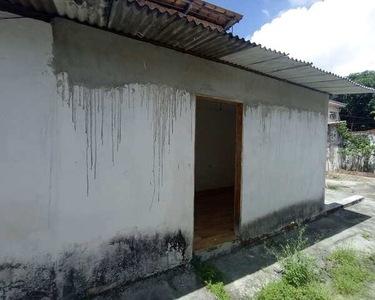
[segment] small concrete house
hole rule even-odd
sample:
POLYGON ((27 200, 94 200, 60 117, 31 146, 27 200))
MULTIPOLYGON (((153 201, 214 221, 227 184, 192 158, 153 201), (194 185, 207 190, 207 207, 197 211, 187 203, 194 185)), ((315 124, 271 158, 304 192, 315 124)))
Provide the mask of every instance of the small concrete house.
POLYGON ((329 101, 328 110, 328 124, 330 124, 340 122, 340 115, 339 115, 342 108, 346 107, 346 104, 330 99, 329 101))
POLYGON ((297 219, 308 219, 323 209, 328 103, 330 94, 369 92, 367 88, 316 68, 309 63, 292 59, 286 54, 271 50, 232 35, 226 31, 241 19, 241 15, 200 0, 116 0, 112 1, 96 0, 0 0, 0 7, 0 208, 0 299, 79 299, 189 262, 195 252, 234 240, 250 240, 277 231, 297 219))

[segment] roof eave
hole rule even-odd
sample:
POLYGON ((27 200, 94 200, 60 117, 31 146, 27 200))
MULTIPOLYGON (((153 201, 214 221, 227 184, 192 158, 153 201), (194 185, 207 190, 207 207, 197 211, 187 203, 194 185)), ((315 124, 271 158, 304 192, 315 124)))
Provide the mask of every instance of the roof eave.
POLYGON ((0 0, 0 9, 5 7, 7 11, 28 15, 32 17, 47 20, 57 16, 69 19, 94 27, 102 29, 147 42, 232 66, 312 90, 331 95, 348 94, 375 93, 375 89, 362 86, 348 79, 314 67, 311 63, 291 58, 288 54, 272 50, 225 32, 209 27, 176 13, 164 12, 139 3, 135 0, 110 1, 102 0, 89 0, 76 1, 58 0, 0 0))

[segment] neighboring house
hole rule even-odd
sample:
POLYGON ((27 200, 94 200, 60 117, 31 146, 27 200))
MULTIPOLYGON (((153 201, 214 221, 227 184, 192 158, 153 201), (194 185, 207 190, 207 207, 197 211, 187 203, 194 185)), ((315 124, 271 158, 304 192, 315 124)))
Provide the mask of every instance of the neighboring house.
POLYGON ((342 108, 346 107, 346 104, 336 101, 330 99, 329 101, 328 110, 328 124, 338 122, 340 121, 340 116, 339 114, 342 108))
POLYGON ((341 159, 339 153, 339 149, 341 145, 342 141, 338 131, 338 126, 342 123, 346 123, 346 121, 340 121, 340 113, 341 109, 345 107, 346 104, 330 99, 328 105, 328 119, 327 140, 327 144, 326 167, 326 171, 334 171, 340 169, 341 159))
POLYGON ((292 59, 285 54, 267 49, 226 32, 242 16, 202 1, 99 1, 39 0, 35 1, 3 0, 0 7, 0 106, 0 165, 0 294, 2 299, 73 299, 90 295, 189 262, 194 251, 235 239, 249 240, 277 231, 297 219, 308 219, 324 208, 325 162, 329 94, 366 93, 369 89, 313 67, 308 63, 292 59))

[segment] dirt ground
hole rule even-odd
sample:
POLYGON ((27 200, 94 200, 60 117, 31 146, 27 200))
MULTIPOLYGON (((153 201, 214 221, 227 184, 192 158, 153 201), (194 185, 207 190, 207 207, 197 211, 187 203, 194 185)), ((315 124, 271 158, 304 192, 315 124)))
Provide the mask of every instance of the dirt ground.
POLYGON ((341 173, 337 173, 329 172, 326 177, 326 202, 330 202, 339 199, 355 195, 359 195, 364 196, 368 200, 375 201, 375 178, 354 175, 341 173))

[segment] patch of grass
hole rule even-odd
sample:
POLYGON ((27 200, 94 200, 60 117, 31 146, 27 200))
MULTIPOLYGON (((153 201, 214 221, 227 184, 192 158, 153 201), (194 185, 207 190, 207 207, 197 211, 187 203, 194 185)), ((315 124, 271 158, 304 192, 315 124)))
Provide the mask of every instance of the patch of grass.
POLYGON ((298 287, 288 284, 284 279, 278 282, 269 284, 264 288, 262 289, 258 295, 257 300, 327 300, 331 299, 327 290, 321 285, 317 283, 313 282, 303 286, 298 287))
POLYGON ((370 233, 366 232, 362 232, 361 236, 367 240, 368 240, 372 239, 372 235, 370 233))
POLYGON ((339 174, 333 173, 329 173, 328 175, 327 173, 327 178, 332 179, 336 179, 336 180, 341 178, 339 174))
POLYGON ((301 251, 308 246, 308 239, 304 237, 305 227, 299 226, 297 230, 297 237, 294 239, 288 239, 285 244, 280 245, 281 251, 277 252, 274 248, 271 252, 280 262, 283 267, 283 276, 281 281, 267 285, 260 292, 257 297, 258 300, 290 300, 294 299, 301 300, 325 300, 330 298, 322 285, 319 284, 318 279, 318 275, 316 271, 317 267, 314 259, 301 251))
MULTIPOLYGON (((367 294, 369 289, 368 285, 375 277, 373 273, 375 269, 375 252, 367 255, 363 252, 352 249, 340 249, 333 252, 324 260, 325 266, 318 267, 315 259, 302 251, 308 246, 308 239, 304 237, 305 227, 299 227, 297 230, 297 237, 292 240, 287 240, 285 244, 279 247, 281 251, 277 252, 272 252, 283 267, 283 273, 280 281, 268 284, 259 292, 256 298, 258 300, 320 300, 343 299, 357 299, 367 294)), ((372 238, 370 234, 365 232, 361 235, 367 238, 372 238)))
POLYGON ((332 190, 336 190, 340 189, 340 186, 339 185, 331 184, 327 184, 327 188, 332 190))
POLYGON ((221 272, 214 266, 208 263, 199 261, 198 260, 193 262, 193 265, 197 273, 201 278, 205 284, 207 289, 219 300, 230 300, 230 296, 225 290, 221 272))
POLYGON ((328 258, 334 265, 329 269, 330 276, 331 275, 334 288, 341 294, 346 295, 354 295, 359 293, 364 290, 366 283, 370 281, 373 277, 369 269, 365 263, 365 258, 364 254, 359 252, 352 249, 338 249, 331 254, 328 258))
POLYGON ((281 262, 284 268, 283 279, 290 285, 296 287, 300 287, 312 282, 316 281, 317 275, 315 272, 316 266, 315 261, 310 257, 306 255, 302 252, 300 252, 290 257, 286 258, 281 262))

